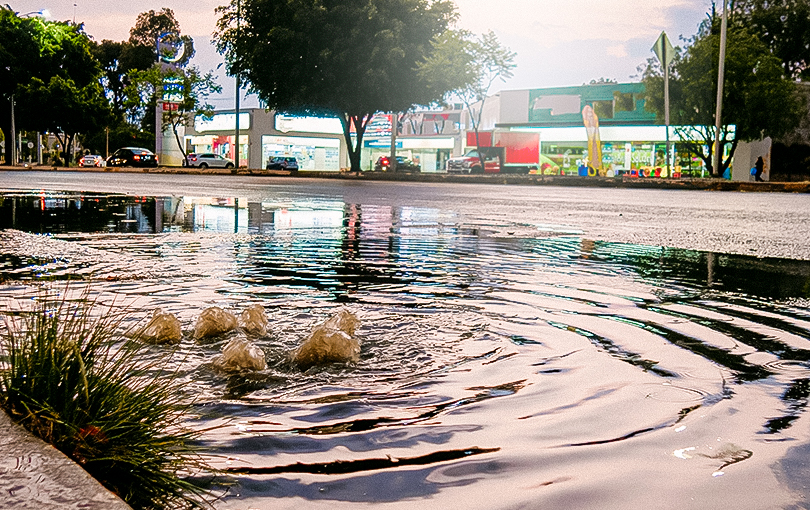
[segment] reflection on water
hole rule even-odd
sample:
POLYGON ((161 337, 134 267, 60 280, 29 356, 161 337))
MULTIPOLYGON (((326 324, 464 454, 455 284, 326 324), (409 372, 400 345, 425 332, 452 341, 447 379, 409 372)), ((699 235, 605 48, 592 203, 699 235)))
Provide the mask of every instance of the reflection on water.
POLYGON ((17 194, 0 198, 0 202, 0 305, 6 310, 25 306, 40 281, 79 279, 89 282, 102 303, 129 303, 137 309, 133 323, 158 306, 177 315, 187 331, 175 361, 199 404, 192 425, 207 429, 202 442, 216 465, 231 470, 236 482, 216 504, 217 508, 356 507, 357 501, 410 509, 415 503, 430 508, 765 508, 802 507, 807 489, 792 475, 800 445, 809 444, 806 410, 810 391, 810 263, 591 241, 550 228, 517 238, 488 229, 486 225, 460 226, 451 211, 305 200, 281 203, 226 199, 79 194, 17 194), (214 371, 210 362, 230 338, 197 345, 188 333, 201 309, 216 304, 238 312, 252 303, 262 303, 271 321, 270 334, 257 340, 267 356, 268 370, 256 374, 226 375, 214 371), (318 322, 345 306, 361 317, 361 362, 299 371, 286 356, 318 322))

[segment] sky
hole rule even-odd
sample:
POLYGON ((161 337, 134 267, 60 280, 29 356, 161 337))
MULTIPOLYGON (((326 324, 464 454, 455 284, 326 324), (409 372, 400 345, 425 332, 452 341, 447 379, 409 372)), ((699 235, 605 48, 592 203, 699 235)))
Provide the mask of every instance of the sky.
MULTIPOLYGON (((514 76, 505 82, 497 81, 490 91, 581 85, 603 77, 621 82, 639 81, 638 67, 653 55, 651 48, 663 30, 675 46, 693 35, 711 7, 709 0, 455 0, 459 16, 458 26, 479 34, 492 30, 503 45, 516 52, 514 76)), ((234 108, 234 82, 219 66, 223 60, 211 43, 217 17, 214 9, 227 0, 139 0, 135 2, 122 0, 10 0, 8 5, 21 14, 47 9, 51 19, 84 22, 85 31, 96 40, 126 40, 139 13, 168 7, 173 10, 183 33, 194 37, 196 54, 192 62, 203 71, 214 70, 224 91, 210 101, 218 109, 234 108)), ((258 102, 253 95, 243 98, 243 107, 257 106, 258 102)))

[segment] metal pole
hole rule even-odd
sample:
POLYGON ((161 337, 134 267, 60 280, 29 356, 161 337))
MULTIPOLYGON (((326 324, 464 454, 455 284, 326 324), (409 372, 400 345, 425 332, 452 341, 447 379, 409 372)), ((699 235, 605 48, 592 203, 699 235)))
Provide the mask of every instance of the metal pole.
POLYGON ((665 79, 664 84, 665 114, 666 138, 666 158, 665 158, 667 170, 667 174, 670 178, 672 176, 670 160, 670 112, 669 89, 669 66, 666 64, 667 60, 666 48, 667 44, 662 44, 662 51, 664 67, 664 75, 665 79))
POLYGON ((715 122, 715 146, 713 162, 714 168, 714 172, 718 175, 722 176, 722 151, 721 138, 722 104, 724 80, 724 68, 726 44, 727 24, 727 15, 726 0, 723 0, 723 11, 722 16, 719 55, 716 111, 715 122))
POLYGON ((41 132, 37 132, 37 161, 38 165, 42 165, 43 163, 42 142, 42 136, 41 132))
POLYGON ((12 165, 16 165, 16 130, 15 125, 14 102, 14 96, 12 93, 11 98, 11 116, 10 137, 6 141, 6 147, 7 155, 11 157, 8 159, 8 163, 12 165))
MULTIPOLYGON (((156 106, 155 115, 155 152, 159 159, 159 160, 163 159, 162 149, 163 149, 162 105, 162 91, 158 87, 155 91, 156 106)), ((163 34, 157 36, 156 41, 156 61, 159 65, 161 61, 160 48, 160 41, 163 34)))
POLYGON ((390 158, 388 172, 397 172, 396 147, 397 128, 399 112, 393 112, 391 118, 390 158))
MULTIPOLYGON (((240 91, 241 85, 239 76, 237 72, 236 77, 235 113, 235 144, 234 142, 235 152, 234 163, 237 170, 240 166, 240 153, 239 149, 240 127, 239 121, 240 111, 240 91)), ((237 38, 238 40, 240 25, 240 0, 236 0, 237 11, 236 15, 237 29, 237 38)))

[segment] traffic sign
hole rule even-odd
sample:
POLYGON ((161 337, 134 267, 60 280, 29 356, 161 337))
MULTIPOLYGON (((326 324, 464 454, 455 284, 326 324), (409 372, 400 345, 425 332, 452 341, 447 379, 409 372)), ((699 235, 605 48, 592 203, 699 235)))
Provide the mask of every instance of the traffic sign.
POLYGON ((655 44, 651 49, 657 56, 663 67, 668 67, 674 58, 675 51, 666 34, 662 30, 662 32, 655 44))

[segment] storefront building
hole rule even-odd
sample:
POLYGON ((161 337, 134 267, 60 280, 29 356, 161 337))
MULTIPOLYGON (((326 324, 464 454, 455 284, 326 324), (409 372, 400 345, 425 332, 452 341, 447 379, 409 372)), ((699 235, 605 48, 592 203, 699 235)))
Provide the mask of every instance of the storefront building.
MULTIPOLYGON (((272 112, 261 109, 248 109, 239 113, 240 149, 239 166, 257 169, 266 167, 269 160, 276 156, 292 156, 297 159, 300 170, 326 171, 336 172, 349 167, 346 145, 340 120, 335 118, 296 116, 272 112)), ((403 118, 396 141, 397 153, 412 160, 425 172, 443 172, 445 162, 458 146, 458 113, 431 112, 427 114, 411 114, 403 118)), ((187 153, 215 153, 234 161, 235 111, 218 111, 210 118, 196 117, 193 129, 188 129, 185 138, 187 153)), ((362 170, 371 171, 379 157, 391 155, 391 114, 379 114, 374 116, 366 130, 361 151, 362 170)))
MULTIPOLYGON (((645 108, 644 87, 641 83, 610 83, 567 87, 503 91, 488 98, 484 104, 480 130, 502 130, 540 133, 540 173, 551 175, 626 175, 648 177, 708 176, 703 160, 688 150, 686 137, 690 137, 690 129, 670 126, 668 137, 666 127, 657 123, 655 114, 645 108), (669 168, 667 168, 667 137, 669 141, 669 168), (592 112, 587 126, 584 112, 592 112)), ((734 179, 747 179, 749 165, 747 161, 742 163, 734 174, 734 179)), ((469 116, 462 117, 462 125, 470 130, 469 116)), ((738 154, 747 154, 744 143, 738 145, 738 154)))
MULTIPOLYGON (((338 171, 348 165, 340 120, 311 117, 296 117, 278 114, 257 108, 240 111, 239 120, 239 166, 255 169, 266 168, 268 161, 275 156, 294 156, 298 161, 300 170, 338 171)), ((193 130, 188 130, 185 138, 187 152, 205 153, 210 152, 235 160, 235 141, 236 116, 234 111, 218 111, 211 118, 196 117, 193 130)))

